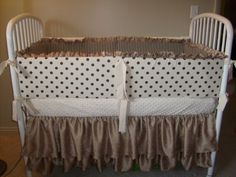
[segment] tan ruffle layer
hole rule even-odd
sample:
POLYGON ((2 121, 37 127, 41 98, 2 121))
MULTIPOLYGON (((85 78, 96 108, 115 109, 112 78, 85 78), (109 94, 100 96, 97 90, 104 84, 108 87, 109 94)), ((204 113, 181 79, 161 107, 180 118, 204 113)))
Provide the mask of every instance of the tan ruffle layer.
POLYGON ((87 38, 70 40, 55 38, 44 38, 23 51, 18 52, 17 56, 28 58, 26 57, 86 57, 109 56, 133 57, 152 58, 174 58, 206 59, 221 58, 225 58, 225 55, 222 53, 208 48, 202 45, 195 45, 190 43, 190 40, 184 39, 155 38, 133 37, 112 37, 108 38, 87 38))
POLYGON ((133 165, 137 164, 142 171, 148 171, 155 166, 159 166, 161 170, 168 170, 174 168, 179 161, 187 171, 194 165, 205 167, 211 166, 211 162, 210 153, 216 150, 215 118, 213 114, 205 114, 203 115, 173 116, 132 117, 128 117, 128 129, 126 133, 122 134, 118 132, 118 117, 112 117, 81 118, 69 117, 30 117, 27 121, 27 129, 25 143, 23 152, 28 158, 27 166, 44 174, 51 173, 55 165, 63 165, 66 172, 74 167, 80 167, 83 171, 92 165, 96 165, 99 171, 107 165, 112 165, 115 171, 127 171, 131 169, 133 165))

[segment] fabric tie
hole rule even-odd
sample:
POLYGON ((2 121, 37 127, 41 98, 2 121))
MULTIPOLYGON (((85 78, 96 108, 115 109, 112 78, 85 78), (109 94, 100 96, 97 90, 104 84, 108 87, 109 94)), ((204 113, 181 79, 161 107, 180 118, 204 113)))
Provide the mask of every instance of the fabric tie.
POLYGON ((236 69, 236 61, 231 61, 231 62, 234 66, 236 69))
POLYGON ((229 69, 232 67, 233 64, 236 69, 236 60, 231 60, 227 59, 223 62, 228 65, 229 69))
POLYGON ((18 68, 15 60, 13 61, 12 62, 10 59, 6 60, 0 63, 0 77, 4 71, 6 68, 6 67, 10 65, 20 77, 20 71, 21 71, 23 75, 29 77, 29 75, 26 70, 22 67, 18 66, 18 68))
POLYGON ((30 114, 39 114, 39 112, 32 104, 29 100, 30 99, 22 98, 24 97, 19 97, 13 100, 13 107, 12 105, 13 111, 12 111, 13 113, 12 118, 15 122, 16 121, 19 119, 17 118, 20 111, 21 111, 21 107, 22 105, 26 107, 27 111, 29 111, 30 114))
POLYGON ((226 105, 228 101, 228 95, 226 94, 220 94, 219 98, 219 102, 217 108, 218 110, 223 111, 224 110, 226 105))
POLYGON ((117 64, 116 67, 115 73, 116 79, 117 97, 120 101, 119 105, 120 107, 119 120, 119 132, 123 133, 126 132, 127 126, 127 115, 128 101, 128 97, 126 91, 126 74, 127 68, 125 62, 122 60, 124 59, 120 59, 117 64))

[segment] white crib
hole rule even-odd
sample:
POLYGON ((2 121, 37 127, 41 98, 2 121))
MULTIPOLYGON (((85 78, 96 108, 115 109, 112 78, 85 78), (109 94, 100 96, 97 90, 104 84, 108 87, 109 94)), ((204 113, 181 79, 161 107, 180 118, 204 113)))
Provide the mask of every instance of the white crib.
MULTIPOLYGON (((213 91, 216 95, 212 94, 215 100, 219 98, 219 103, 216 118, 216 140, 219 141, 219 136, 223 110, 227 100, 226 91, 228 76, 229 65, 231 64, 230 59, 233 35, 232 34, 232 26, 228 20, 218 15, 206 13, 193 18, 190 27, 190 38, 194 44, 202 44, 216 50, 224 52, 227 56, 226 59, 222 54, 210 49, 199 49, 200 50, 207 54, 203 61, 197 60, 192 62, 196 64, 201 62, 205 62, 204 66, 206 65, 209 54, 213 55, 213 60, 215 56, 217 59, 210 64, 216 68, 218 65, 223 67, 218 70, 220 77, 219 81, 215 81, 216 86, 221 85, 213 91), (214 65, 216 61, 221 64, 214 65), (221 56, 222 56, 222 60, 217 60, 221 56)), ((31 56, 27 58, 17 56, 17 52, 21 51, 30 47, 43 38, 43 25, 41 20, 29 14, 23 14, 14 18, 8 23, 7 30, 7 39, 9 60, 17 65, 28 69, 31 64, 26 61, 34 62, 36 58, 31 56), (16 58, 19 58, 16 64, 16 58)), ((15 65, 11 65, 11 73, 14 97, 16 101, 15 101, 17 111, 17 118, 22 146, 25 146, 26 128, 26 122, 25 109, 19 108, 19 102, 17 103, 18 98, 27 97, 27 94, 22 92, 23 84, 21 83, 29 82, 33 82, 33 80, 28 80, 18 76, 23 73, 18 74, 15 65)), ((46 108, 39 105, 50 106, 51 102, 47 103, 40 100, 35 99, 34 95, 29 92, 29 98, 33 98, 31 102, 36 108, 42 111, 46 108)), ((69 56, 58 57, 54 58, 49 56, 45 56, 41 59, 39 55, 36 60, 44 62, 45 58, 50 62, 59 62, 58 64, 63 60, 67 60, 69 56)), ((171 66, 175 65, 177 61, 187 64, 187 61, 177 57, 173 61, 168 53, 167 54, 166 59, 162 60, 162 64, 169 62, 171 66)), ((81 56, 78 58, 86 60, 88 58, 94 62, 99 59, 109 63, 111 58, 102 56, 97 56, 85 57, 81 56)), ((144 103, 137 99, 134 103, 130 103, 131 115, 136 116, 142 114, 134 111, 132 112, 132 108, 136 108, 138 104, 140 109, 144 103)), ((209 167, 207 176, 212 176, 214 171, 214 167, 216 152, 212 152, 212 167, 209 167)), ((120 99, 118 100, 127 101, 128 97, 125 89, 121 88, 120 99)), ((181 96, 189 98, 193 94, 185 95, 181 92, 175 100, 184 103, 190 100, 181 100, 181 96)), ((163 102, 157 103, 163 98, 158 96, 154 102, 146 102, 147 108, 154 104, 163 104, 163 102)), ((76 102, 76 105, 81 105, 75 108, 77 110, 84 104, 83 99, 80 103, 77 98, 69 100, 72 102, 76 102)), ((108 105, 115 105, 119 104, 115 98, 108 103, 108 105)), ((63 100, 56 98, 54 99, 60 102, 54 102, 55 106, 57 103, 59 108, 62 104, 63 100)), ((132 57, 128 57, 123 60, 127 63, 132 64, 132 57)), ((93 108, 102 103, 98 102, 96 105, 88 99, 86 103, 88 104, 93 104, 93 108)), ((126 68, 121 63, 121 73, 127 72, 126 68)), ((79 57, 69 57, 70 60, 79 62, 75 64, 82 64, 75 58, 79 57)), ((165 95, 164 103, 166 104, 169 96, 163 92, 162 95, 165 95)), ((120 61, 120 56, 115 56, 113 60, 120 61)), ((122 87, 127 84, 123 83, 126 79, 122 78, 121 77, 122 87)), ((209 112, 216 110, 214 103, 209 112)), ((27 169, 27 176, 31 177, 31 171, 27 169)), ((141 64, 149 61, 148 56, 147 59, 141 61, 141 64)), ((23 104, 27 108, 27 104, 21 100, 20 105, 23 104)), ((164 39, 154 38, 150 40, 158 40, 163 41, 164 39)), ((212 100, 211 98, 210 102, 206 100, 206 105, 209 105, 212 100)), ((98 106, 95 110, 102 109, 102 108, 98 106)), ((83 40, 83 38, 77 38, 78 41, 83 40)), ((135 77, 135 73, 133 73, 130 77, 135 77)), ((163 110, 156 110, 156 112, 163 112, 163 110)), ((124 122, 120 121, 119 125, 126 123, 124 122)), ((68 111, 67 115, 72 116, 70 112, 68 111)), ((119 117, 126 116, 120 113, 119 117)), ((130 88, 135 87, 129 83, 130 88)), ((113 116, 119 113, 119 111, 115 114, 109 114, 113 116)), ((95 111, 94 115, 98 115, 99 113, 95 111)), ((176 42, 175 39, 167 39, 176 42)), ((150 62, 155 61, 151 57, 150 62)), ((48 76, 42 74, 42 78, 48 76)), ((198 97, 200 97, 202 93, 198 93, 198 97)), ((169 105, 175 105, 171 101, 169 105)), ((49 112, 43 114, 48 116, 49 112)), ((102 104, 106 105, 107 100, 102 104)), ((174 106, 169 108, 174 110, 174 106)), ((29 157, 25 157, 26 162, 29 157)), ((197 105, 191 103, 194 107, 197 105)), ((152 116, 157 115, 154 112, 152 116)), ((213 71, 217 73, 217 69, 213 71)), ((197 98, 193 101, 197 102, 197 98)), ((127 110, 126 106, 123 110, 127 110)), ((188 114, 183 112, 180 114, 188 114)), ((177 48, 177 51, 182 49, 177 48)), ((85 114, 85 117, 90 115, 85 114)), ((81 112, 75 114, 82 114, 81 112)), ((39 97, 42 96, 38 93, 39 97)), ((148 115, 152 115, 149 112, 148 115)), ((51 116, 55 116, 53 113, 51 116)))

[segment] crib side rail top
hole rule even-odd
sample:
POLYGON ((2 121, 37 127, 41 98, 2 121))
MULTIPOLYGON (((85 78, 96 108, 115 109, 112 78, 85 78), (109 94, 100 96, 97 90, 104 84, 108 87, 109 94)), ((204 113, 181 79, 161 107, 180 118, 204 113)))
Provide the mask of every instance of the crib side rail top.
POLYGON ((190 39, 191 37, 193 43, 206 45, 207 46, 215 50, 217 50, 225 53, 230 59, 232 46, 233 36, 233 30, 231 22, 223 16, 211 13, 203 13, 193 18, 190 25, 190 39))
POLYGON ((7 29, 6 34, 7 40, 8 54, 10 59, 11 59, 15 58, 16 54, 16 52, 24 49, 28 47, 33 43, 39 41, 43 36, 43 25, 42 21, 38 18, 28 13, 24 13, 17 16, 10 20, 7 26, 7 29))

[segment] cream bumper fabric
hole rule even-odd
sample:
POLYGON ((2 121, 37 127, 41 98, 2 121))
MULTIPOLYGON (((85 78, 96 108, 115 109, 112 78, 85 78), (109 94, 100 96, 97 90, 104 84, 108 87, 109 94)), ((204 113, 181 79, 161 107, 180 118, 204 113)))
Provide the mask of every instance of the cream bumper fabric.
MULTIPOLYGON (((109 116, 119 116, 119 99, 93 99, 61 98, 49 99, 30 99, 31 105, 37 110, 37 114, 32 113, 33 116, 45 116, 68 117, 95 117, 100 116, 104 117, 109 116)), ((186 115, 206 113, 212 113, 216 109, 217 103, 215 99, 211 98, 137 98, 129 101, 128 112, 128 116, 144 116, 167 115, 186 115)))

